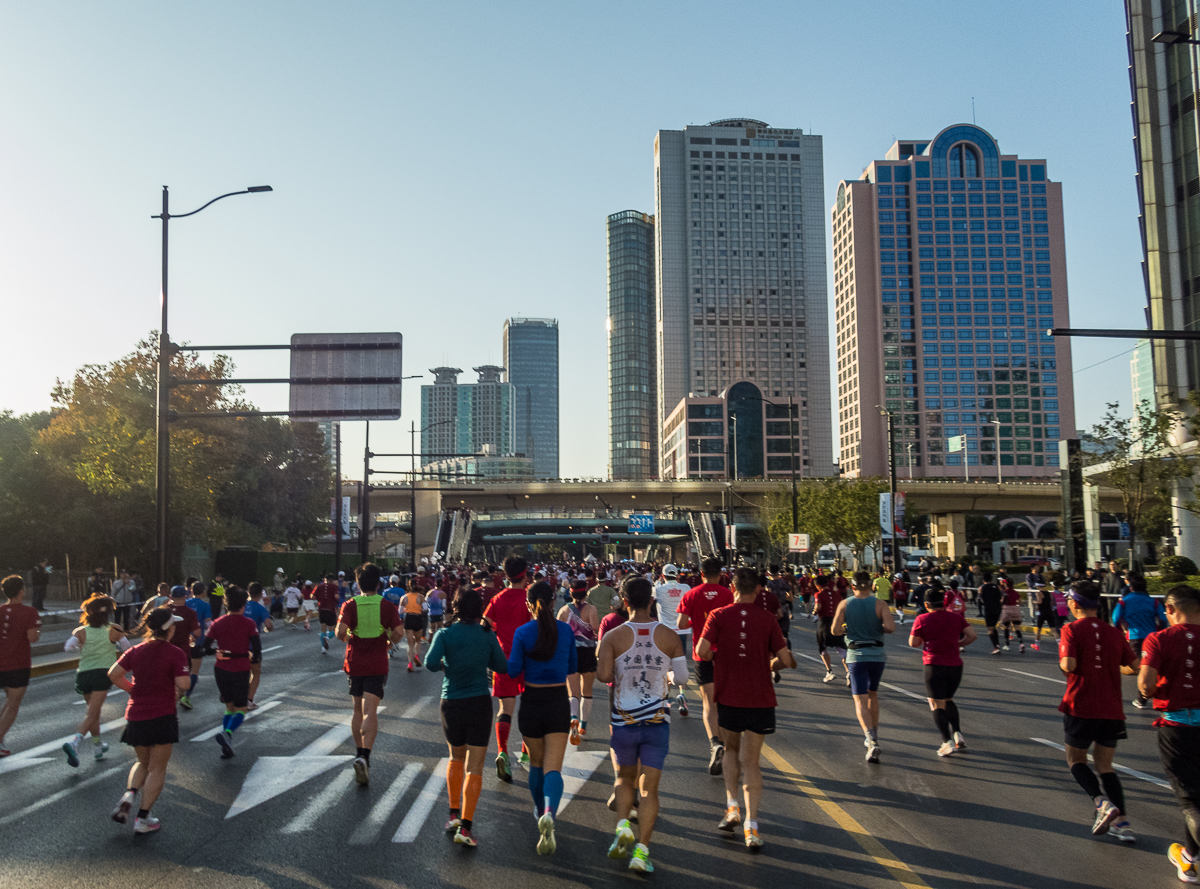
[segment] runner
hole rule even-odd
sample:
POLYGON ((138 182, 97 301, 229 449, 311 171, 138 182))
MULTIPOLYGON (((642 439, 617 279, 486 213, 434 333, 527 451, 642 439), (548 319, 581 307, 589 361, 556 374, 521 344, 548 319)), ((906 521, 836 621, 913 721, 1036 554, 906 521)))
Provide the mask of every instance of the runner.
POLYGON ((322 653, 329 651, 329 640, 335 638, 334 633, 339 605, 339 589, 333 574, 327 573, 320 584, 313 589, 313 600, 316 604, 320 631, 320 640, 322 653))
POLYGON ((10 756, 11 752, 4 744, 5 735, 16 720, 23 698, 29 683, 32 666, 31 646, 40 639, 41 617, 37 608, 23 604, 25 585, 23 576, 13 574, 0 581, 0 590, 6 601, 0 608, 0 687, 5 691, 5 705, 0 711, 0 757, 10 756))
POLYGON ((554 617, 554 590, 548 583, 541 581, 530 586, 526 593, 528 608, 534 619, 519 627, 514 634, 508 660, 508 676, 523 676, 524 688, 519 716, 519 729, 529 753, 529 788, 535 804, 535 815, 540 836, 537 846, 538 855, 551 855, 556 851, 555 818, 564 788, 561 771, 570 729, 570 710, 566 682, 567 676, 578 671, 574 634, 568 625, 554 617))
POLYGON ((91 734, 95 761, 101 760, 110 746, 100 739, 100 712, 112 683, 108 676, 108 670, 117 660, 118 648, 122 651, 130 647, 124 631, 114 623, 116 604, 110 597, 92 595, 81 607, 81 626, 75 629, 66 642, 65 651, 80 653, 74 690, 85 698, 86 712, 72 739, 62 745, 69 767, 79 767, 79 748, 87 734, 91 734))
POLYGON ((813 613, 812 604, 816 589, 812 576, 808 568, 804 568, 797 582, 802 602, 806 609, 807 616, 811 617, 813 613))
MULTIPOLYGON (((692 627, 679 628, 678 609, 683 597, 688 591, 688 587, 678 581, 678 568, 672 564, 666 564, 662 570, 662 582, 655 587, 655 598, 658 608, 658 619, 666 626, 679 634, 687 657, 692 635, 692 627)), ((676 677, 681 680, 676 697, 680 716, 688 716, 688 709, 685 689, 691 673, 681 673, 676 677)))
POLYGON ((1067 677, 1067 687, 1059 709, 1063 714, 1066 756, 1070 772, 1095 805, 1092 835, 1110 833, 1123 842, 1133 843, 1135 839, 1126 816, 1123 788, 1112 764, 1118 740, 1127 738, 1122 700, 1121 674, 1135 675, 1139 659, 1119 630, 1097 619, 1100 591, 1095 583, 1083 581, 1074 584, 1068 596, 1070 611, 1075 620, 1064 628, 1059 646, 1060 667, 1067 677), (1088 764, 1089 747, 1092 751, 1099 780, 1088 764))
POLYGON ((1003 603, 1000 616, 1000 623, 1004 630, 1004 651, 1010 651, 1010 634, 1014 632, 1019 645, 1019 653, 1025 653, 1025 648, 1021 628, 1023 614, 1020 603, 1020 594, 1002 569, 1000 573, 999 584, 1003 592, 1003 603))
POLYGON ((942 590, 931 590, 925 600, 926 613, 917 616, 910 631, 908 643, 910 647, 921 649, 927 697, 935 723, 944 740, 937 752, 943 758, 967 747, 961 730, 958 710, 953 698, 962 678, 963 666, 961 650, 978 638, 963 613, 945 610, 942 590))
MULTIPOLYGON (((244 614, 254 621, 260 634, 273 631, 273 620, 268 609, 262 604, 263 586, 260 582, 253 582, 247 587, 250 599, 245 606, 244 614)), ((261 653, 250 659, 250 679, 248 703, 247 708, 252 711, 256 709, 255 697, 261 678, 262 657, 261 653)))
POLYGON ((441 589, 439 585, 435 584, 434 588, 426 595, 426 602, 430 637, 444 626, 447 597, 447 593, 441 589))
POLYGON ((892 597, 895 607, 896 615, 901 626, 905 623, 905 615, 904 610, 907 603, 909 588, 906 572, 901 570, 894 574, 891 585, 892 597))
POLYGON ((982 575, 982 582, 978 594, 984 620, 988 635, 993 647, 992 655, 997 655, 1001 652, 997 628, 1003 608, 1004 594, 1000 586, 992 582, 992 573, 984 571, 982 575))
POLYGON ((892 587, 892 582, 887 573, 886 568, 876 572, 875 577, 872 583, 875 593, 876 598, 887 605, 891 609, 893 600, 892 587))
POLYGON ((795 668, 796 663, 784 640, 776 620, 763 609, 754 605, 759 579, 757 569, 738 568, 734 580, 738 595, 736 603, 716 610, 709 615, 697 647, 697 655, 714 664, 714 681, 719 725, 725 750, 723 768, 727 800, 726 813, 717 826, 719 830, 732 832, 743 822, 737 795, 740 781, 747 810, 743 829, 745 845, 754 852, 764 845, 758 830, 757 816, 762 793, 762 777, 759 763, 765 736, 775 731, 775 708, 777 703, 771 673, 781 668, 795 668))
MULTIPOLYGON (((202 633, 199 615, 187 599, 187 588, 182 585, 176 585, 170 588, 169 606, 173 614, 180 618, 171 635, 171 642, 188 658, 192 675, 188 688, 180 695, 179 704, 187 709, 192 708, 188 692, 194 686, 200 663, 201 652, 193 650, 201 645, 202 633), (192 663, 193 657, 197 659, 192 663)), ((148 611, 141 619, 143 623, 148 615, 148 611)), ((200 605, 207 605, 202 601, 198 600, 200 605)))
MULTIPOLYGON (((398 575, 392 574, 389 579, 388 585, 382 592, 382 597, 396 606, 398 610, 402 607, 405 592, 401 579, 398 575)), ((398 643, 393 643, 389 642, 388 649, 388 658, 395 658, 399 650, 398 643)))
MULTIPOLYGON (((731 590, 719 583, 722 567, 721 560, 708 557, 701 565, 704 583, 686 592, 678 605, 677 627, 682 630, 697 627, 702 631, 710 614, 716 610, 734 603, 734 596, 731 590)), ((714 694, 714 669, 712 660, 702 658, 694 647, 693 658, 695 663, 697 682, 700 688, 702 704, 702 719, 710 740, 710 753, 709 772, 713 777, 722 775, 725 749, 720 734, 717 709, 714 694)))
POLYGON ((847 658, 851 682, 851 690, 857 717, 865 735, 866 762, 878 763, 880 754, 878 740, 879 706, 877 691, 885 665, 884 635, 894 633, 896 624, 888 605, 872 594, 872 581, 868 571, 855 572, 853 596, 839 603, 832 622, 832 629, 835 635, 844 635, 848 647, 847 658))
POLYGON ((601 620, 610 614, 617 606, 620 601, 616 591, 602 579, 598 579, 595 569, 587 568, 584 572, 584 576, 588 584, 588 601, 596 608, 601 620))
POLYGON ((404 633, 408 654, 407 672, 414 672, 414 668, 421 668, 420 650, 421 642, 426 627, 425 602, 425 593, 413 578, 402 598, 402 602, 404 633))
POLYGON ((355 573, 360 593, 343 604, 335 630, 336 637, 346 643, 344 669, 349 679, 349 692, 353 700, 352 732, 356 746, 356 755, 353 764, 356 781, 361 786, 369 785, 370 755, 378 729, 377 708, 383 697, 389 669, 387 650, 388 641, 397 642, 401 635, 401 620, 397 608, 377 593, 382 579, 379 567, 368 562, 356 569, 355 573))
POLYGON ((1198 882, 1195 860, 1200 852, 1200 685, 1196 658, 1200 651, 1200 592, 1186 584, 1169 589, 1165 598, 1165 613, 1169 627, 1144 639, 1138 686, 1141 694, 1153 700, 1153 708, 1161 714, 1154 724, 1157 728, 1160 759, 1184 815, 1184 842, 1170 845, 1168 856, 1182 882, 1198 882))
MULTIPOLYGON (((689 673, 686 649, 679 635, 650 617, 649 608, 654 591, 648 579, 630 576, 621 583, 622 601, 632 617, 620 629, 606 634, 598 656, 600 681, 613 683, 610 699, 611 748, 616 762, 616 812, 629 813, 638 799, 638 842, 633 851, 628 869, 645 873, 654 872, 648 848, 659 809, 658 788, 665 759, 669 748, 670 685, 689 673)), ((619 860, 629 856, 629 847, 635 839, 630 820, 619 813, 614 838, 607 857, 619 860)))
POLYGON ((849 669, 846 659, 846 644, 844 636, 833 633, 833 618, 841 599, 832 576, 827 574, 821 581, 816 597, 815 610, 818 617, 818 626, 816 636, 819 656, 827 671, 822 682, 829 683, 836 679, 828 649, 832 648, 837 650, 846 674, 846 685, 851 686, 849 669))
POLYGON ((138 834, 152 833, 160 829, 161 823, 149 813, 164 787, 166 770, 174 745, 179 739, 176 703, 177 693, 187 691, 191 680, 187 658, 178 647, 170 644, 170 638, 181 619, 168 606, 153 610, 134 632, 144 633, 143 641, 124 652, 109 670, 109 678, 116 686, 129 693, 125 714, 127 722, 120 741, 134 748, 137 760, 128 774, 126 791, 111 814, 113 822, 123 825, 141 796, 134 823, 134 832, 138 834), (126 676, 133 673, 132 683, 126 676))
MULTIPOLYGON (((505 559, 504 570, 509 586, 494 595, 486 607, 484 616, 493 628, 506 658, 511 653, 513 637, 518 627, 529 621, 530 613, 526 601, 527 561, 516 556, 505 559)), ((497 674, 493 676, 493 697, 499 699, 499 712, 495 725, 498 753, 495 762, 498 778, 505 783, 513 783, 507 747, 516 700, 523 690, 522 677, 518 674, 497 674)))
POLYGON ((483 766, 492 725, 492 705, 487 673, 489 669, 498 675, 507 673, 507 661, 495 635, 482 619, 483 603, 478 590, 460 589, 454 602, 455 622, 434 634, 426 661, 429 670, 447 672, 442 684, 441 712, 443 728, 450 754, 447 770, 450 816, 444 828, 457 844, 474 847, 478 844, 473 833, 474 812, 481 792, 483 766))
POLYGON ((575 639, 578 671, 568 676, 567 681, 570 698, 571 720, 569 742, 577 746, 587 734, 587 725, 592 706, 594 681, 596 676, 597 660, 597 639, 601 621, 595 607, 588 602, 586 581, 581 578, 571 582, 571 602, 560 609, 557 618, 571 626, 575 639))
POLYGON ((284 622, 296 630, 300 629, 298 623, 304 601, 304 594, 300 586, 295 583, 289 583, 283 592, 283 599, 287 616, 284 622))
MULTIPOLYGON (((1161 601, 1151 598, 1146 591, 1146 583, 1144 577, 1131 571, 1126 578, 1128 590, 1118 603, 1112 613, 1113 625, 1123 629, 1134 652, 1140 656, 1143 642, 1151 633, 1168 626, 1164 606, 1161 601)), ((1131 704, 1138 709, 1144 709, 1147 700, 1139 693, 1131 704)))
POLYGON ((1041 651, 1040 642, 1043 626, 1047 627, 1056 642, 1062 640, 1059 630, 1060 624, 1056 601, 1053 590, 1050 586, 1043 584, 1036 588, 1033 594, 1035 615, 1036 615, 1035 634, 1030 647, 1035 651, 1041 651))

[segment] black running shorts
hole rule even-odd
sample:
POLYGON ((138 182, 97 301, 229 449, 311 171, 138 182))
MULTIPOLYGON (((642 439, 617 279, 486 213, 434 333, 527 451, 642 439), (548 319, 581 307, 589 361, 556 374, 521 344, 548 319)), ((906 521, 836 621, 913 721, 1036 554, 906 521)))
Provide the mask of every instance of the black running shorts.
POLYGON ((714 666, 712 660, 701 660, 694 662, 696 670, 697 682, 699 685, 714 684, 714 666))
POLYGON ((596 673, 598 664, 596 654, 596 648, 576 646, 577 658, 577 672, 581 674, 586 673, 596 673))
POLYGON ((360 697, 364 694, 371 694, 382 700, 384 696, 384 689, 387 679, 387 673, 368 676, 349 676, 349 692, 352 697, 360 697))
POLYGON ((250 671, 232 671, 214 668, 214 675, 221 702, 237 708, 243 708, 247 706, 249 694, 250 671))
POLYGON ((775 729, 775 708, 746 708, 727 705, 718 702, 718 725, 723 730, 739 734, 747 731, 762 735, 774 733, 775 729))
POLYGON ((542 738, 550 734, 569 734, 571 717, 568 693, 566 685, 556 686, 534 687, 526 685, 522 695, 518 715, 518 727, 522 737, 533 738, 542 738))
POLYGON ((927 696, 936 700, 947 700, 953 698, 961 682, 963 671, 963 665, 956 666, 928 664, 924 666, 924 678, 927 696))
POLYGON ((490 695, 463 698, 445 699, 441 700, 441 714, 443 730, 448 744, 454 747, 467 746, 486 747, 489 742, 493 716, 492 699, 490 695))
POLYGON ((1070 747, 1086 749, 1092 744, 1109 748, 1116 748, 1118 740, 1127 739, 1126 722, 1122 720, 1085 718, 1064 714, 1063 719, 1065 744, 1070 747))

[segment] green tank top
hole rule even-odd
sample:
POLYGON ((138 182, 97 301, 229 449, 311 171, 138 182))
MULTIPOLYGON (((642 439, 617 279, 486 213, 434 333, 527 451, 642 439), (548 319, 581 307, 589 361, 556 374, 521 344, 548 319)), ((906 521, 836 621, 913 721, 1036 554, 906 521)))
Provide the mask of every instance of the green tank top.
POLYGON ((853 596, 846 600, 845 619, 848 662, 879 662, 886 661, 886 655, 883 646, 884 633, 882 620, 876 614, 877 597, 871 596, 863 598, 853 596), (877 642, 878 645, 856 648, 851 644, 856 642, 863 643, 877 642))
POLYGON ((383 600, 381 595, 361 595, 354 598, 356 613, 356 627, 350 630, 350 634, 357 638, 377 638, 384 635, 384 629, 381 622, 380 607, 383 600))
POLYGON ((102 627, 84 626, 85 635, 80 654, 79 664, 77 670, 81 672, 92 670, 107 670, 117 661, 117 652, 116 645, 109 640, 110 628, 106 625, 102 627))

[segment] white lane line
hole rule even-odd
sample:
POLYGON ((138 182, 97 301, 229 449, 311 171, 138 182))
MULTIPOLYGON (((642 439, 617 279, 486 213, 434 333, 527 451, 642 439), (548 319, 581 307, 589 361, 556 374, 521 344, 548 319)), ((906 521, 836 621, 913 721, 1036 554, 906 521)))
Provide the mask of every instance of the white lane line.
POLYGON ((282 644, 277 645, 263 649, 262 653, 266 653, 277 650, 283 648, 282 644))
POLYGON ((391 784, 350 838, 349 843, 353 845, 365 845, 374 843, 386 822, 409 787, 421 771, 421 765, 417 763, 409 763, 391 784))
POLYGON ((806 654, 798 652, 793 652, 794 655, 819 663, 823 663, 820 658, 816 657, 806 654))
POLYGON ((927 699, 926 696, 915 693, 898 686, 888 683, 880 682, 881 685, 889 689, 926 703, 927 699))
MULTIPOLYGON (((276 700, 274 701, 268 701, 259 706, 257 710, 248 711, 244 721, 247 721, 253 717, 260 715, 280 705, 280 701, 276 700)), ((221 725, 191 738, 192 742, 200 742, 209 740, 215 737, 222 729, 221 725)))
POLYGON ((433 700, 433 696, 422 696, 401 714, 401 719, 408 719, 413 717, 426 705, 433 700))
POLYGON ((281 829, 282 834, 296 834, 313 831, 321 817, 340 800, 340 798, 354 785, 354 776, 352 772, 346 771, 337 774, 322 792, 311 800, 301 812, 281 829))
MULTIPOLYGON (((0 760, 0 774, 17 770, 48 761, 43 755, 50 752, 60 753, 63 744, 73 739, 74 735, 72 734, 17 753, 0 760)), ((103 734, 124 726, 127 722, 123 717, 102 724, 99 733, 103 734)))
POLYGON ((414 803, 404 818, 392 839, 392 843, 410 843, 415 840, 441 794, 444 785, 447 766, 450 759, 444 757, 439 762, 414 803))
POLYGON ((344 670, 339 670, 320 674, 319 673, 317 678, 321 678, 338 675, 344 675, 344 670))
MULTIPOLYGON (((118 688, 114 688, 106 693, 106 698, 116 695, 127 694, 124 690, 118 688)), ((79 706, 87 703, 85 699, 81 699, 73 702, 73 705, 79 706)))
MULTIPOLYGON (((1140 779, 1164 788, 1170 789, 1170 784, 1166 781, 1136 770, 1114 763, 1113 768, 1118 771, 1140 779)), ((1030 738, 1030 740, 1056 749, 1062 751, 1066 749, 1064 746, 1048 740, 1040 738, 1030 738)), ((1089 754, 1089 760, 1093 758, 1089 754)))
POLYGON ((126 770, 126 766, 116 766, 62 790, 43 798, 27 807, 0 818, 0 826, 18 821, 42 808, 56 803, 83 788, 107 779, 118 773, 126 770))
POLYGON ((1068 683, 1065 680, 1043 676, 1009 668, 999 668, 1004 671, 1053 683, 1065 685, 1068 683))

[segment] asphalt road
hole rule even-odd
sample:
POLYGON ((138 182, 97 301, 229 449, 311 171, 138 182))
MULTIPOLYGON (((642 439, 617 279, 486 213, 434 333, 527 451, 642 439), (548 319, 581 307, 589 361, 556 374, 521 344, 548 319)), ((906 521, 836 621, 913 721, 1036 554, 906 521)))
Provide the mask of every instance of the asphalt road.
MULTIPOLYGON (((803 656, 780 687, 779 732, 768 739, 761 832, 768 845, 756 856, 714 829, 723 809, 723 784, 707 774, 707 745, 694 690, 692 716, 672 719, 672 748, 662 783, 662 810, 652 851, 657 873, 641 878, 605 856, 613 821, 604 803, 610 791, 602 686, 598 686, 592 737, 568 757, 567 790, 574 793, 559 817, 557 855, 538 857, 532 806, 519 769, 511 787, 487 773, 476 821, 477 850, 456 847, 441 831, 448 801, 439 768, 446 754, 438 714, 439 674, 392 672, 368 790, 352 785, 349 700, 338 654, 320 655, 316 634, 285 629, 268 635, 259 709, 237 733, 235 759, 222 761, 212 735, 221 722, 209 661, 194 698, 196 709, 180 716, 183 741, 175 748, 166 788, 154 810, 164 828, 143 838, 109 820, 133 754, 118 743, 124 694, 112 695, 102 714, 111 750, 105 760, 70 769, 58 748, 83 714, 69 673, 34 679, 8 743, 15 755, 0 762, 0 887, 138 889, 145 887, 362 887, 366 889, 442 886, 534 889, 552 885, 628 885, 643 879, 664 886, 1022 887, 1048 889, 1178 885, 1164 853, 1180 832, 1180 817, 1159 769, 1150 714, 1128 708, 1130 738, 1118 748, 1117 763, 1137 773, 1123 776, 1137 847, 1089 835, 1091 807, 1052 745, 1063 742, 1058 704, 1063 686, 1052 650, 991 657, 985 641, 968 650, 966 677, 957 698, 969 751, 943 760, 934 755, 939 739, 923 697, 919 654, 892 636, 882 698, 881 764, 868 765, 846 686, 822 684, 822 667, 803 656)), ((815 656, 812 623, 800 620, 791 632, 797 655, 815 656)))

